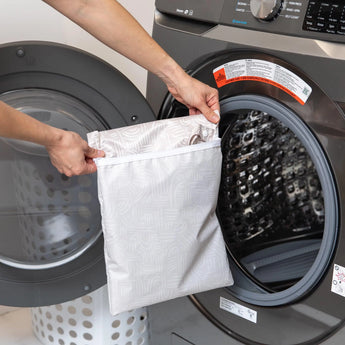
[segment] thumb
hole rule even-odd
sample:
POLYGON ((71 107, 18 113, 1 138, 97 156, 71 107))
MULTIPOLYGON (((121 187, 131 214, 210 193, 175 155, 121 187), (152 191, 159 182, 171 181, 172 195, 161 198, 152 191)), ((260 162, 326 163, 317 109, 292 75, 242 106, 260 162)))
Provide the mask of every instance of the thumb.
POLYGON ((104 151, 95 149, 89 146, 88 145, 85 151, 85 156, 92 158, 105 157, 105 153, 104 151))

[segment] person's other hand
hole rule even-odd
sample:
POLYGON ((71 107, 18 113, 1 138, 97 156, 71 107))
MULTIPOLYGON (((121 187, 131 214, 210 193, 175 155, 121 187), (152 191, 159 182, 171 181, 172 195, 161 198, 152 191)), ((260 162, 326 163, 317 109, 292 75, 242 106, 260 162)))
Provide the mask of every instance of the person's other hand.
POLYGON ((90 174, 95 172, 97 168, 92 158, 104 157, 106 153, 90 147, 85 140, 82 139, 76 132, 64 131, 59 132, 58 139, 46 146, 49 155, 52 163, 60 173, 62 173, 69 177, 76 175, 90 174))
POLYGON ((194 115, 202 113, 210 122, 216 123, 219 121, 219 117, 214 111, 220 111, 218 91, 208 85, 203 83, 187 74, 183 74, 185 75, 174 83, 176 85, 167 85, 169 91, 174 97, 178 101, 182 103, 188 107, 190 115, 194 115))

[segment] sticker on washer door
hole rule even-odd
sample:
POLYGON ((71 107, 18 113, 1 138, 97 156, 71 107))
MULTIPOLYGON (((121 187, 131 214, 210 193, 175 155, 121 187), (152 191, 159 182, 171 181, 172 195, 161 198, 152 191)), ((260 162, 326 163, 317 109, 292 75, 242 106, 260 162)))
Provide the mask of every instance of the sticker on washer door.
POLYGON ((345 267, 335 264, 333 269, 333 273, 332 282, 331 291, 344 297, 345 297, 345 267))
POLYGON ((220 297, 220 309, 222 309, 233 314, 250 321, 254 323, 257 323, 257 313, 256 311, 241 305, 235 302, 229 300, 223 297, 220 297))
POLYGON ((219 88, 230 83, 247 80, 263 82, 276 86, 287 93, 303 105, 305 104, 312 92, 312 88, 301 78, 289 70, 279 65, 268 61, 256 59, 242 59, 240 60, 232 61, 222 65, 213 70, 214 77, 218 87, 219 88))

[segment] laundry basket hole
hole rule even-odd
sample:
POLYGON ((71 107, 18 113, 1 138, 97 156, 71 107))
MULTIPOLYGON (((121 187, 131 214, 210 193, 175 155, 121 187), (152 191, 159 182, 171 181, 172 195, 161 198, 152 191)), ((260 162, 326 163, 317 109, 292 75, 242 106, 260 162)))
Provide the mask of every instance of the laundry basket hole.
POLYGON ((127 329, 126 336, 129 337, 133 335, 133 329, 129 329, 128 331, 127 329))
POLYGON ((92 183, 92 179, 90 177, 86 176, 79 176, 78 179, 78 184, 82 187, 90 187, 92 183))
POLYGON ((132 316, 128 318, 127 323, 129 325, 133 324, 133 323, 135 319, 135 318, 136 317, 132 316))
POLYGON ((71 238, 65 238, 63 241, 63 243, 67 245, 71 243, 72 242, 71 238))
POLYGON ((141 322, 142 321, 146 320, 147 316, 146 314, 142 314, 140 317, 141 322))
POLYGON ((83 325, 85 328, 89 328, 89 329, 93 327, 93 324, 89 321, 83 321, 83 325))
POLYGON ((60 339, 58 341, 59 345, 65 345, 65 344, 64 340, 60 339))
POLYGON ((137 345, 140 345, 144 344, 144 340, 141 336, 137 341, 137 345))
POLYGON ((63 333, 64 335, 64 330, 60 327, 59 326, 57 330, 58 332, 58 333, 62 335, 63 333))
POLYGON ((73 330, 72 329, 69 333, 69 334, 72 338, 76 338, 77 337, 77 333, 73 330))
POLYGON ((56 317, 56 320, 60 323, 64 322, 63 321, 63 317, 59 315, 56 317))
POLYGON ((120 335, 120 333, 116 332, 117 333, 113 333, 112 336, 112 340, 116 340, 119 339, 120 335))
POLYGON ((61 177, 62 181, 68 181, 69 179, 69 177, 64 174, 61 174, 61 177))
POLYGON ((48 197, 53 198, 55 193, 55 191, 51 188, 50 187, 47 191, 47 195, 48 197))
POLYGON ((36 203, 36 208, 41 211, 43 210, 43 205, 39 202, 36 203))
POLYGON ((52 183, 54 180, 54 176, 50 174, 46 175, 46 180, 50 183, 52 183))
POLYGON ((87 304, 91 304, 92 302, 92 297, 88 295, 84 296, 81 298, 83 302, 83 303, 87 304))
POLYGON ((87 219, 91 217, 91 213, 89 209, 85 206, 80 206, 78 211, 80 216, 85 219, 87 219))
POLYGON ((68 308, 68 312, 71 314, 75 314, 76 312, 76 308, 73 306, 69 306, 68 308))
POLYGON ((127 345, 133 345, 132 341, 130 341, 125 344, 127 345))
POLYGON ((84 333, 83 335, 84 339, 88 340, 92 340, 93 338, 91 334, 89 333, 84 333))
POLYGON ((75 319, 71 318, 68 320, 68 323, 72 326, 76 326, 77 322, 75 319))
POLYGON ((87 308, 83 308, 82 311, 83 315, 88 316, 92 316, 93 313, 91 309, 87 308))
POLYGON ((53 330, 53 326, 49 323, 47 324, 47 328, 50 332, 51 331, 53 330))
POLYGON ((48 339, 52 344, 54 341, 54 340, 53 336, 50 335, 49 334, 48 339))
POLYGON ((112 323, 112 327, 115 328, 119 327, 121 323, 121 321, 120 320, 116 320, 112 323))
POLYGON ((90 193, 86 192, 79 192, 78 197, 80 202, 85 203, 89 203, 91 201, 92 197, 90 193))

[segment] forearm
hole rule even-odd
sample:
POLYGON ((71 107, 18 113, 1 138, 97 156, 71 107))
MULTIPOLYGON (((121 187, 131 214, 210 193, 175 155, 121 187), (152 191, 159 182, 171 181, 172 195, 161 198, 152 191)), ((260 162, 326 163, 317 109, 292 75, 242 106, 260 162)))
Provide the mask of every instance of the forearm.
POLYGON ((163 79, 170 86, 174 79, 178 79, 185 76, 182 69, 150 36, 130 14, 116 0, 43 0, 90 33, 104 43, 121 54, 163 79))
POLYGON ((148 34, 132 16, 115 0, 43 0, 80 26, 101 41, 110 47, 146 69, 160 77, 166 84, 168 89, 175 98, 187 106, 191 115, 197 113, 203 113, 211 122, 216 122, 220 119, 214 112, 215 110, 219 111, 218 91, 199 81, 189 76, 148 34))
POLYGON ((4 137, 17 139, 30 141, 39 144, 46 146, 51 144, 59 140, 61 136, 61 130, 50 126, 43 123, 15 109, 0 101, 0 136, 4 137))
POLYGON ((104 156, 104 152, 92 148, 76 133, 64 130, 47 125, 15 109, 0 101, 0 137, 5 137, 9 138, 30 141, 45 146, 50 157, 52 164, 57 168, 59 172, 69 176, 92 173, 96 171, 96 166, 92 160, 92 158, 100 157, 104 156))

